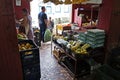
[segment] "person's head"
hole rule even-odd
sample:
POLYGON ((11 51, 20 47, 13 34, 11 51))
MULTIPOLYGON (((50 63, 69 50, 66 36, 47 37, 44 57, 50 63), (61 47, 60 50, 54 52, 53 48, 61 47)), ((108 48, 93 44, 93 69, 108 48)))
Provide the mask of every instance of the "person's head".
POLYGON ((22 9, 22 14, 25 15, 29 14, 28 13, 28 10, 25 8, 22 9))
POLYGON ((41 8, 42 12, 45 12, 46 11, 45 6, 42 6, 41 8))

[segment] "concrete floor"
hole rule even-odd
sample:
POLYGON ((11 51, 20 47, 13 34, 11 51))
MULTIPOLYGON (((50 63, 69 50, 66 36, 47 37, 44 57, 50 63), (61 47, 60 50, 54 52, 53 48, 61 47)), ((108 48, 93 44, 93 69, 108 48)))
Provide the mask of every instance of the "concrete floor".
POLYGON ((41 62, 40 60, 41 64, 40 62, 41 66, 41 80, 73 80, 71 76, 69 74, 66 69, 59 65, 56 59, 51 53, 51 46, 50 41, 49 43, 45 43, 44 46, 42 43, 42 48, 40 48, 40 56, 41 60, 40 58, 41 62))
MULTIPOLYGON (((47 42, 49 43, 42 44, 42 48, 40 48, 40 56, 41 60, 40 58, 41 70, 41 79, 39 80, 73 80, 73 79, 66 69, 60 65, 58 63, 56 59, 51 53, 51 42, 47 42)), ((82 77, 84 78, 80 78, 77 80, 94 80, 93 77, 93 75, 90 75, 86 76, 82 77)))

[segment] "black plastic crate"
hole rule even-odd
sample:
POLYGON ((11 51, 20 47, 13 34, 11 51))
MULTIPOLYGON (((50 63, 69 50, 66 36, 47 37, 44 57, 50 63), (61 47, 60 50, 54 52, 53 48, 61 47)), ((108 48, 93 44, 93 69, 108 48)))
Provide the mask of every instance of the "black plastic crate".
POLYGON ((40 80, 40 77, 39 73, 35 73, 24 77, 24 80, 40 80))
POLYGON ((24 66, 23 68, 23 72, 24 80, 40 80, 41 75, 40 70, 40 64, 33 64, 35 65, 24 66))
POLYGON ((40 63, 37 64, 25 66, 23 68, 23 72, 25 76, 28 75, 35 73, 40 73, 40 63))
POLYGON ((36 48, 31 50, 21 51, 19 52, 21 56, 21 60, 23 67, 25 65, 29 65, 33 64, 38 63, 40 62, 39 55, 39 48, 36 48), (28 53, 29 53, 29 54, 28 55, 28 53))

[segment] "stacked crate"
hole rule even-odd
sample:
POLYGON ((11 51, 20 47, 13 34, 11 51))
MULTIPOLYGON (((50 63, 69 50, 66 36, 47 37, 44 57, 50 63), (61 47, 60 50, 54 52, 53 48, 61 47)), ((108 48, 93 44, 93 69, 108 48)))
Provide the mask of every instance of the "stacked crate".
POLYGON ((37 48, 37 47, 33 42, 32 40, 21 40, 17 43, 19 44, 28 43, 32 45, 33 47, 32 48, 27 50, 23 50, 19 51, 21 58, 22 67, 24 80, 40 80, 41 75, 40 70, 40 65, 39 52, 39 48, 37 48))
POLYGON ((78 38, 80 40, 84 42, 85 44, 86 40, 86 34, 88 33, 84 32, 80 32, 78 38))
POLYGON ((105 31, 104 30, 96 29, 91 29, 87 31, 86 39, 86 43, 89 43, 90 44, 92 48, 100 47, 104 46, 105 36, 105 31))

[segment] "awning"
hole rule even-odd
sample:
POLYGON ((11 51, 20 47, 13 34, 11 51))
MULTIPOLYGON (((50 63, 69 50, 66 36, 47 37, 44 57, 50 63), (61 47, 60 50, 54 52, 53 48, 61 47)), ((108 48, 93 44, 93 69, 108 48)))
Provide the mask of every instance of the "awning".
POLYGON ((51 2, 57 5, 60 4, 79 4, 83 2, 90 1, 88 0, 43 0, 44 3, 51 2))

